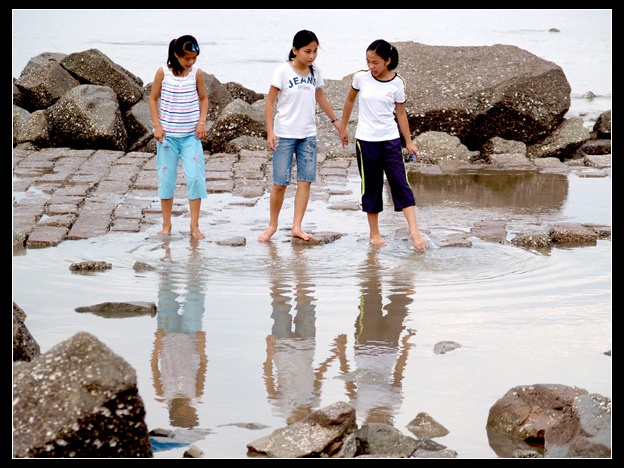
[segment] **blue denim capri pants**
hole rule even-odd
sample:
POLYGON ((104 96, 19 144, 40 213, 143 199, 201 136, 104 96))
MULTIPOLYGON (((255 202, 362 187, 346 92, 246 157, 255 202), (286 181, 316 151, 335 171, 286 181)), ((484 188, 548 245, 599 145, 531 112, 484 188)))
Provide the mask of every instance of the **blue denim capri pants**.
POLYGON ((281 186, 286 186, 290 184, 292 176, 293 157, 296 157, 297 171, 297 182, 315 182, 317 170, 317 140, 316 135, 304 138, 286 138, 278 137, 277 142, 277 148, 273 153, 272 168, 273 166, 273 184, 281 186))
POLYGON ((195 138, 194 133, 181 137, 165 137, 165 145, 157 142, 156 162, 158 171, 158 198, 163 199, 173 198, 176 187, 178 162, 181 158, 184 174, 188 199, 192 200, 207 197, 205 169, 205 160, 201 140, 195 138))

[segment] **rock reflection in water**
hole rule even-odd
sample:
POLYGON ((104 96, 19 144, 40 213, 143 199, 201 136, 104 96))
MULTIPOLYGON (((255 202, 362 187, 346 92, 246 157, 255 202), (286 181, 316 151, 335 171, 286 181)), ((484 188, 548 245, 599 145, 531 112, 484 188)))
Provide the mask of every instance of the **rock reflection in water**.
POLYGON ((544 212, 561 210, 568 196, 569 183, 566 175, 554 173, 546 173, 523 171, 511 171, 483 170, 476 173, 430 174, 410 172, 409 179, 419 207, 436 206, 446 203, 453 203, 465 207, 475 206, 482 207, 503 208, 512 212, 544 212))

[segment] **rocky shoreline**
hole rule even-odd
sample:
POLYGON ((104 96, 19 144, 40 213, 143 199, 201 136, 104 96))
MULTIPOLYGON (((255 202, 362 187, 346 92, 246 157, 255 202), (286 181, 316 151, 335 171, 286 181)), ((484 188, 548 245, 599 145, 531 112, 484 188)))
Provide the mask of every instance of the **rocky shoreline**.
MULTIPOLYGON (((96 49, 70 54, 44 53, 31 59, 13 86, 13 247, 38 248, 57 245, 66 240, 84 239, 116 231, 139 232, 155 224, 160 208, 156 197, 155 148, 148 102, 150 87, 96 49)), ((455 48, 426 46, 416 43, 400 43, 403 67, 409 89, 408 116, 415 145, 419 148, 419 161, 405 164, 411 174, 439 175, 491 171, 532 171, 567 174, 572 171, 586 177, 611 176, 611 110, 604 111, 588 129, 582 118, 565 119, 570 89, 560 67, 511 46, 455 48), (432 63, 448 63, 456 71, 475 68, 479 78, 433 67, 432 63), (431 85, 443 81, 451 89, 465 89, 464 93, 450 99, 443 87, 431 85), (503 56, 515 65, 492 70, 493 63, 503 56), (485 92, 491 96, 485 105, 482 98, 485 92)), ((271 154, 266 148, 264 122, 264 96, 234 83, 221 84, 215 76, 205 74, 210 103, 208 137, 202 142, 206 156, 206 181, 209 194, 226 192, 245 198, 245 205, 252 205, 271 188, 271 154)), ((339 189, 348 177, 357 177, 353 148, 343 148, 330 121, 321 113, 317 114, 319 159, 318 197, 339 189)), ((326 81, 326 95, 338 113, 351 81, 347 78, 326 81)), ((176 214, 184 214, 184 204, 176 204, 176 214)), ((184 198, 184 183, 181 179, 178 197, 184 198)), ((353 133, 355 120, 348 127, 353 133)))
MULTIPOLYGON (((13 253, 121 232, 144 232, 161 223, 153 142, 145 99, 150 92, 127 71, 121 69, 95 50, 76 54, 45 54, 34 58, 14 84, 13 131, 13 253), (111 102, 119 103, 109 114, 111 102)), ((413 77, 415 101, 409 111, 414 142, 420 151, 419 161, 405 164, 410 178, 493 172, 520 174, 576 174, 580 177, 611 177, 611 110, 606 111, 594 122, 565 118, 567 86, 558 67, 522 53, 530 69, 537 70, 538 94, 548 96, 555 88, 560 101, 537 107, 541 111, 529 116, 517 111, 527 104, 520 98, 508 109, 500 106, 508 92, 501 83, 491 82, 492 107, 475 110, 472 96, 453 108, 445 97, 419 96, 416 88, 427 89, 420 59, 414 57, 413 77), (496 134, 476 134, 474 120, 490 121, 482 127, 496 134), (459 129, 456 133, 437 117, 445 112, 459 129), (511 139, 513 126, 522 129, 511 139), (503 112, 496 124, 490 117, 503 112), (527 118, 534 126, 518 124, 527 118)), ((176 432, 158 429, 148 433, 134 370, 94 337, 82 332, 42 355, 25 325, 26 313, 13 304, 13 389, 20 397, 14 405, 14 457, 152 457, 156 441, 175 443, 176 432), (106 377, 93 382, 91 369, 106 377), (45 399, 46 407, 33 403, 45 399), (49 408, 66 408, 57 413, 49 408), (68 409, 69 401, 79 402, 68 409)), ((611 400, 578 388, 539 384, 512 388, 491 410, 487 428, 492 429, 491 442, 500 457, 610 458, 611 400), (542 449, 535 449, 524 441, 541 439, 542 449), (525 429, 528 419, 533 432, 525 429)), ((445 430, 426 414, 417 415, 409 429, 417 438, 406 437, 395 428, 384 425, 355 426, 354 409, 340 401, 248 445, 250 456, 285 458, 295 457, 386 458, 456 458, 458 453, 431 440, 445 430)), ((214 76, 207 76, 211 106, 210 138, 203 142, 206 155, 206 181, 209 194, 232 193, 237 208, 255 206, 271 187, 271 155, 266 149, 263 131, 263 97, 234 83, 221 84, 214 76)), ((358 176, 352 148, 342 148, 328 119, 318 115, 319 173, 312 196, 326 201, 358 176)), ((556 223, 519 233, 510 241, 521 248, 546 249, 560 245, 586 246, 611 236, 611 227, 577 223, 556 223)), ((476 219, 469 234, 493 242, 508 243, 504 220, 488 222, 476 219)), ((454 61, 456 50, 430 48, 458 69, 485 52, 505 55, 519 52, 504 46, 471 51, 472 55, 454 61)), ((327 82, 327 97, 339 110, 349 79, 327 82)), ((468 235, 447 234, 433 231, 439 246, 469 246, 468 235)), ((174 206, 174 216, 189 216, 182 177, 174 206)), ((245 242, 245 237, 226 235, 213 241, 227 243, 245 242)), ((352 202, 331 207, 336 210, 359 210, 355 195, 352 202)), ((200 458, 205 455, 192 445, 183 456, 200 458)), ((321 233, 314 242, 331 242, 336 233, 321 233)), ((405 44, 405 54, 421 52, 421 45, 405 44)), ((87 261, 74 269, 107 268, 87 261)), ((137 310, 138 304, 111 304, 119 308, 137 310)), ((147 304, 146 313, 153 313, 154 304, 147 304)), ((522 70, 506 70, 520 77, 522 70)), ((432 79, 445 81, 438 73, 432 79)))

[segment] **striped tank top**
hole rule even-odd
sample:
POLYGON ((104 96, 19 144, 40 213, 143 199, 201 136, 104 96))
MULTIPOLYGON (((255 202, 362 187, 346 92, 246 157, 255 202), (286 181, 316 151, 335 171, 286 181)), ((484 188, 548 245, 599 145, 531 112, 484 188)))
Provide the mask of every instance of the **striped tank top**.
POLYGON ((176 137, 183 137, 195 132, 196 126, 199 120, 200 112, 196 81, 197 68, 194 66, 187 76, 181 77, 175 76, 169 69, 167 65, 163 65, 164 77, 162 84, 160 100, 160 122, 167 136, 176 137))

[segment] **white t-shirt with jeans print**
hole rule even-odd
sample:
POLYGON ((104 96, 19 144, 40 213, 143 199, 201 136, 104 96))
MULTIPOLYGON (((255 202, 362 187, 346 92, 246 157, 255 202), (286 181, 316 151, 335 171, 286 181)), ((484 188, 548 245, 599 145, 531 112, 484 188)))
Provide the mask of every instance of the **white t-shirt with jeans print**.
POLYGON ((324 86, 321 72, 319 68, 313 65, 314 74, 309 73, 306 77, 298 74, 289 61, 276 68, 272 78, 270 84, 279 89, 277 101, 277 110, 274 120, 274 132, 277 137, 301 139, 317 135, 316 120, 316 90, 324 86))

